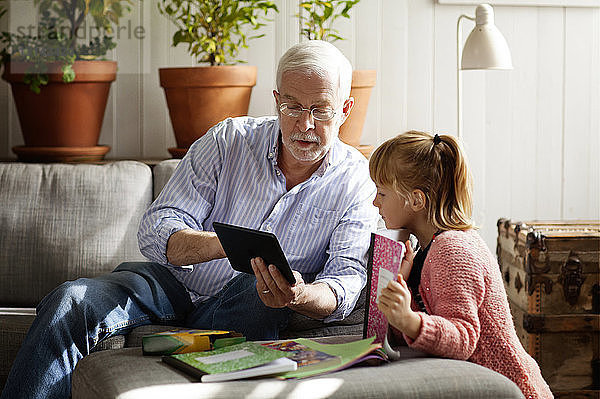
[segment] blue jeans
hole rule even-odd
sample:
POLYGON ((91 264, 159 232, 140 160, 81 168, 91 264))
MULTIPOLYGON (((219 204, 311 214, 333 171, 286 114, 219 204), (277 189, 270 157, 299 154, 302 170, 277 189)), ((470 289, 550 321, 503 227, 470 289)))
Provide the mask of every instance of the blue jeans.
POLYGON ((128 262, 120 265, 110 274, 91 279, 85 278, 63 283, 44 298, 37 307, 37 315, 17 355, 0 398, 5 399, 28 398, 68 398, 71 391, 71 375, 78 361, 91 352, 99 342, 113 335, 125 334, 136 327, 149 324, 165 324, 192 328, 234 330, 243 333, 249 340, 278 339, 279 330, 286 326, 291 311, 287 308, 275 309, 266 307, 257 295, 255 276, 242 273, 227 283, 216 296, 197 305, 192 304, 183 286, 163 265, 147 262, 128 262))

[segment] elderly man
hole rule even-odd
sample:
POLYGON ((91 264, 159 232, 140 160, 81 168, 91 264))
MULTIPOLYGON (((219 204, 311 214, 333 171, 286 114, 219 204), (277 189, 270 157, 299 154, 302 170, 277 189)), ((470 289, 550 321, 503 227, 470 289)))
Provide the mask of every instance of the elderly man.
POLYGON ((62 284, 39 303, 37 316, 11 370, 2 398, 69 397, 71 374, 77 362, 102 340, 112 335, 123 334, 137 326, 154 323, 239 331, 250 339, 276 339, 293 311, 328 322, 342 319, 351 312, 366 281, 365 261, 370 232, 375 229, 377 210, 371 205, 376 188, 369 178, 366 160, 355 150, 339 141, 337 133, 353 107, 353 99, 349 97, 352 66, 333 45, 319 41, 311 41, 291 47, 280 60, 277 73, 277 90, 273 92, 279 116, 275 117, 227 119, 214 127, 192 145, 159 196, 143 216, 138 234, 141 252, 153 262, 122 263, 111 274, 92 279, 82 279, 62 284), (272 232, 277 235, 296 278, 296 283, 291 286, 273 265, 266 265, 260 257, 252 260, 254 275, 233 271, 211 226, 214 220, 272 232))

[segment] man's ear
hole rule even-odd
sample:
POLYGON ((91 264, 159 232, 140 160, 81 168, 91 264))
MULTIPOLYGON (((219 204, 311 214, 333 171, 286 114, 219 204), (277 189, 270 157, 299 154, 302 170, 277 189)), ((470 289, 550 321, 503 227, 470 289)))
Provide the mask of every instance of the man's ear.
POLYGON ((410 199, 410 206, 413 211, 417 212, 422 210, 425 209, 426 205, 426 197, 422 190, 416 189, 411 192, 410 199))
POLYGON ((279 93, 275 90, 273 90, 273 95, 276 102, 276 106, 279 102, 279 93))
POLYGON ((354 99, 353 97, 349 97, 344 103, 343 107, 342 108, 343 115, 340 123, 340 127, 343 124, 348 117, 354 105, 354 99))

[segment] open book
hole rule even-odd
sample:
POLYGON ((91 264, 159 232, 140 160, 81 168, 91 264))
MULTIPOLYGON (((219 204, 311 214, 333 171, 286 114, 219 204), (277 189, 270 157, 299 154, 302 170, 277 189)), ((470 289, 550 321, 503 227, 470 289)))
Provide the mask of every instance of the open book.
POLYGON ((373 337, 369 338, 350 342, 335 344, 327 344, 319 343, 309 339, 301 338, 297 338, 293 341, 304 346, 311 350, 322 352, 335 357, 339 357, 339 362, 324 363, 317 366, 308 368, 300 367, 296 370, 277 375, 278 379, 297 378, 304 378, 328 373, 341 370, 359 364, 369 365, 378 364, 388 361, 386 353, 381 350, 381 344, 377 344, 373 343, 373 337))
POLYGON ((290 354, 290 358, 296 362, 298 366, 298 372, 307 372, 315 370, 321 370, 329 368, 332 366, 337 366, 341 365, 342 361, 341 357, 336 355, 326 353, 322 351, 311 348, 295 340, 287 340, 285 341, 278 341, 262 344, 268 347, 278 350, 286 352, 290 354))
POLYGON ((374 343, 383 343, 386 335, 388 324, 386 318, 379 310, 377 306, 378 299, 382 289, 385 288, 390 280, 396 280, 400 267, 401 262, 405 254, 406 249, 404 243, 396 241, 378 234, 372 233, 367 266, 367 287, 369 294, 369 298, 366 303, 364 327, 363 330, 363 338, 371 337, 375 336, 374 343))

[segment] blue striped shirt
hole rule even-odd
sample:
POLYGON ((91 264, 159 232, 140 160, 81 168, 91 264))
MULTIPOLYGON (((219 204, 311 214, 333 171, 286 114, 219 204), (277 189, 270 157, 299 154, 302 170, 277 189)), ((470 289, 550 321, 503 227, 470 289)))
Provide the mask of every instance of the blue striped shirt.
POLYGON ((309 179, 287 191, 284 175, 277 166, 278 143, 280 134, 278 118, 274 117, 226 119, 211 129, 193 144, 158 197, 145 213, 141 221, 138 236, 140 251, 149 259, 167 266, 186 288, 194 301, 203 300, 215 294, 238 273, 232 269, 227 259, 218 259, 186 267, 171 266, 166 257, 166 247, 169 237, 177 231, 188 228, 213 232, 212 223, 216 221, 272 232, 277 236, 291 268, 300 272, 307 283, 315 281, 328 283, 337 297, 338 308, 323 321, 341 320, 351 312, 366 281, 366 255, 370 241, 370 232, 376 228, 377 210, 372 204, 375 193, 375 187, 369 176, 367 161, 359 152, 335 138, 330 151, 321 165, 309 179))

